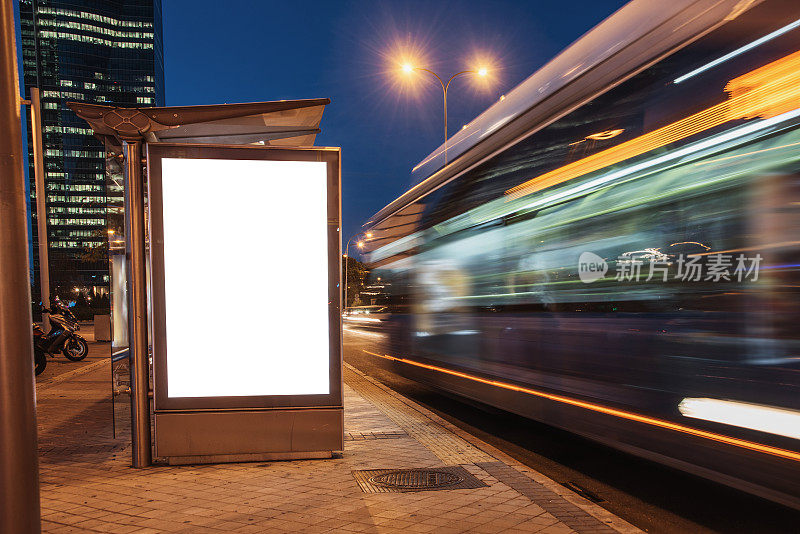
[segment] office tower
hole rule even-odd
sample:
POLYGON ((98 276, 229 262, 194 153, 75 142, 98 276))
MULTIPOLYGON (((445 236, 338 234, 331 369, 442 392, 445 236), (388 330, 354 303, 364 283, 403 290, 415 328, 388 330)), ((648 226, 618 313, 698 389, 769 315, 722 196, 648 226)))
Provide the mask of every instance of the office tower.
MULTIPOLYGON (((108 261, 105 252, 108 235, 106 221, 107 201, 122 194, 121 185, 105 178, 105 149, 83 121, 65 106, 68 101, 126 106, 164 106, 164 86, 160 0, 19 0, 25 96, 29 98, 31 87, 40 87, 42 100, 42 119, 50 272, 52 293, 62 296, 73 291, 105 295, 109 282, 108 261)), ((38 241, 30 123, 28 124, 29 166, 33 243, 38 241)), ((34 244, 32 255, 35 287, 39 285, 38 249, 34 244)))

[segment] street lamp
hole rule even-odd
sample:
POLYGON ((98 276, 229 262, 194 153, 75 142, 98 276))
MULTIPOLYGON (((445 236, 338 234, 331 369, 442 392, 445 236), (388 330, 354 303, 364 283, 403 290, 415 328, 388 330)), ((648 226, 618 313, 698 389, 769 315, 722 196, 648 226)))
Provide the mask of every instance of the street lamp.
MULTIPOLYGON (((344 255, 345 261, 344 293, 344 297, 343 310, 346 311, 347 305, 348 269, 349 248, 354 238, 358 237, 358 233, 349 239, 346 246, 344 255)), ((363 249, 365 243, 364 239, 370 239, 373 235, 370 231, 364 234, 363 238, 358 240, 356 244, 359 249, 363 249)))
POLYGON ((403 72, 408 75, 416 71, 420 71, 425 72, 435 77, 440 84, 443 91, 444 109, 444 152, 445 166, 448 163, 447 158, 448 122, 447 97, 450 83, 456 78, 463 75, 472 74, 481 77, 485 77, 490 73, 487 67, 481 67, 476 69, 460 71, 452 75, 446 82, 436 73, 429 69, 421 67, 417 67, 410 63, 406 62, 401 67, 403 72))

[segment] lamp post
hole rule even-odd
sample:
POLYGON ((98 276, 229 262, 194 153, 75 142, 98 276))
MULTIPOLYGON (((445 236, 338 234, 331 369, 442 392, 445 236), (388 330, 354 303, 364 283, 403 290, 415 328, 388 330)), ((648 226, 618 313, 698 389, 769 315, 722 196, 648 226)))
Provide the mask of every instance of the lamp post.
MULTIPOLYGON (((47 229, 47 214, 44 175, 41 111, 40 89, 33 86, 30 90, 30 100, 23 101, 30 109, 32 140, 32 150, 34 162, 35 191, 36 203, 39 264, 39 271, 40 301, 43 309, 50 309, 50 292, 49 255, 47 229)), ((42 311, 42 327, 45 332, 50 331, 49 313, 42 311)))
MULTIPOLYGON (((346 246, 344 255, 345 261, 344 291, 344 296, 343 311, 347 311, 347 304, 348 270, 349 248, 353 239, 359 235, 357 234, 349 238, 346 246)), ((364 246, 364 240, 360 239, 356 243, 359 249, 362 249, 364 246)), ((364 238, 368 239, 372 237, 372 233, 368 232, 364 234, 364 238)))
POLYGON ((435 72, 429 69, 421 67, 416 67, 410 63, 406 63, 401 66, 404 73, 409 74, 415 71, 421 71, 429 74, 435 77, 440 84, 443 91, 444 115, 444 152, 445 166, 448 162, 447 153, 448 127, 448 116, 447 99, 449 87, 452 81, 456 78, 463 75, 472 74, 482 77, 488 76, 488 69, 483 67, 477 69, 460 71, 452 75, 446 82, 435 72))

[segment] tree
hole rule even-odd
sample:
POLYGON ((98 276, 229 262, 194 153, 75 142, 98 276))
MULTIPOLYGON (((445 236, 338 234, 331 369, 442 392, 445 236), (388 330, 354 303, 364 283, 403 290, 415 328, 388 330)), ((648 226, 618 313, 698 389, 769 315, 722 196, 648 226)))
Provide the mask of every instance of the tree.
POLYGON ((95 230, 91 236, 104 238, 92 246, 84 242, 83 251, 79 256, 80 261, 87 263, 108 262, 109 257, 108 237, 105 230, 95 230))
POLYGON ((347 302, 345 307, 350 307, 359 304, 359 296, 364 287, 366 278, 369 272, 366 268, 363 263, 349 256, 343 256, 342 269, 343 277, 346 271, 347 296, 347 302))

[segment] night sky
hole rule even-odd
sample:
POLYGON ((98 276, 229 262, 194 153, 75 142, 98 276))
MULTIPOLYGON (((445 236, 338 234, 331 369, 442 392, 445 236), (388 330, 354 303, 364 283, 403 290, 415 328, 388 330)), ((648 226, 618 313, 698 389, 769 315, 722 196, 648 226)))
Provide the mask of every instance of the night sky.
POLYGON ((626 2, 609 0, 519 1, 327 1, 165 0, 163 6, 167 105, 192 105, 325 97, 333 101, 325 110, 316 145, 342 147, 343 239, 359 232, 363 221, 410 187, 410 169, 441 144, 443 139, 441 88, 420 76, 415 84, 397 82, 395 50, 414 48, 425 55, 423 64, 443 76, 474 67, 476 57, 492 58, 492 83, 480 85, 467 76, 454 81, 449 92, 450 135, 559 52, 626 2))

